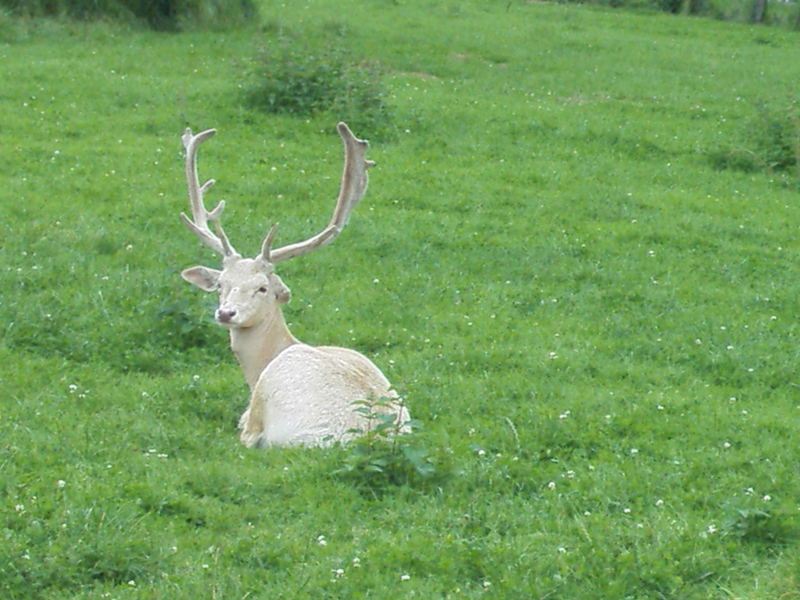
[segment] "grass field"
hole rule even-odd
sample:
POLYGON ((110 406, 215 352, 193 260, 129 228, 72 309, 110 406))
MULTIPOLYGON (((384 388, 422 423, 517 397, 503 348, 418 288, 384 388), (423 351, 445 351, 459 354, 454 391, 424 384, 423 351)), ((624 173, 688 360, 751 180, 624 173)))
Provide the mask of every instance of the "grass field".
POLYGON ((158 34, 104 24, 0 20, 0 331, 3 398, 0 434, 0 598, 274 598, 800 599, 800 396, 797 301, 800 291, 800 186, 793 169, 770 169, 768 123, 793 131, 800 73, 797 33, 658 14, 635 14, 533 2, 264 2, 264 31, 158 34), (268 225, 280 220, 279 245, 318 232, 332 209, 342 164, 334 113, 307 118, 261 114, 243 102, 249 60, 277 27, 293 31, 313 50, 335 37, 355 55, 381 66, 393 120, 371 144, 371 187, 344 233, 329 248, 279 266, 294 295, 286 313, 295 334, 307 343, 349 346, 368 354, 390 378, 421 425, 408 447, 430 455, 436 473, 388 482, 354 464, 353 448, 247 450, 239 444, 236 423, 248 393, 224 332, 210 321, 214 301, 180 281, 181 268, 216 263, 177 219, 186 206, 180 139, 184 126, 220 130, 201 152, 201 177, 218 179, 209 199, 227 199, 226 229, 239 249, 254 255, 268 225))

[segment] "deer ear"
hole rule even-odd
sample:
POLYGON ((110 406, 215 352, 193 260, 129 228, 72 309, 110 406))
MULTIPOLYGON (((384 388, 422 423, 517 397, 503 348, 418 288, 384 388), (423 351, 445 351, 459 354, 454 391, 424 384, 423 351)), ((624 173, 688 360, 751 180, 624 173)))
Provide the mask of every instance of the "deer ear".
POLYGON ((183 270, 181 275, 184 280, 201 289, 208 292, 216 291, 221 271, 201 266, 197 266, 183 270))
POLYGON ((278 275, 273 273, 269 276, 272 280, 272 284, 274 288, 275 297, 279 303, 285 303, 289 302, 291 295, 291 291, 284 283, 278 275))

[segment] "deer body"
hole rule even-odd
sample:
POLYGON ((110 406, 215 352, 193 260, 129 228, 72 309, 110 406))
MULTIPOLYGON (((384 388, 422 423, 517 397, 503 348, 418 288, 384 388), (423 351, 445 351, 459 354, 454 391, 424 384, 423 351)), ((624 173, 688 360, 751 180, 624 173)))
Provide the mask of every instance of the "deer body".
POLYGON ((339 199, 328 227, 309 240, 274 250, 270 247, 275 230, 273 226, 263 243, 261 252, 255 259, 243 258, 233 249, 223 231, 219 220, 224 206, 222 202, 210 212, 205 209, 202 195, 213 184, 212 180, 201 186, 197 180, 195 157, 198 145, 213 135, 213 129, 194 136, 188 130, 183 139, 187 151, 186 170, 193 219, 182 215, 186 224, 208 245, 223 255, 223 270, 199 266, 182 271, 184 279, 202 289, 219 292, 220 302, 215 314, 216 322, 230 331, 231 347, 239 362, 250 390, 249 406, 240 418, 241 440, 246 445, 323 445, 338 441, 346 441, 371 425, 367 417, 355 409, 354 403, 384 400, 375 411, 393 414, 399 431, 407 431, 409 415, 384 375, 369 359, 354 350, 329 346, 313 347, 298 341, 288 329, 280 306, 290 299, 290 291, 275 272, 274 263, 309 252, 332 241, 344 226, 351 210, 365 193, 367 181, 366 170, 372 163, 363 159, 367 143, 354 137, 345 124, 339 124, 339 132, 345 144, 345 166, 339 199), (208 228, 208 222, 215 223, 216 235, 208 228))
MULTIPOLYGON (((266 366, 252 391, 250 406, 241 419, 242 441, 247 445, 318 445, 336 441, 346 441, 367 427, 362 415, 354 410, 353 401, 367 401, 373 398, 396 398, 395 392, 391 389, 388 381, 374 364, 358 352, 338 347, 312 347, 299 342, 286 348, 266 366)), ((403 423, 408 420, 407 412, 403 406, 399 417, 403 423)))

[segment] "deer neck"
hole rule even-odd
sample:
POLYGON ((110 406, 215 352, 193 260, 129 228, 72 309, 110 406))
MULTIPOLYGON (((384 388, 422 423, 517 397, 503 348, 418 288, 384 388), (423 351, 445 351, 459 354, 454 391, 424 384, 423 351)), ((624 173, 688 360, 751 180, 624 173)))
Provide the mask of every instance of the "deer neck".
POLYGON ((299 342, 290 332, 280 309, 278 309, 273 316, 252 327, 231 329, 230 331, 231 347, 242 369, 245 378, 251 391, 253 390, 261 374, 268 364, 282 351, 289 346, 299 342))

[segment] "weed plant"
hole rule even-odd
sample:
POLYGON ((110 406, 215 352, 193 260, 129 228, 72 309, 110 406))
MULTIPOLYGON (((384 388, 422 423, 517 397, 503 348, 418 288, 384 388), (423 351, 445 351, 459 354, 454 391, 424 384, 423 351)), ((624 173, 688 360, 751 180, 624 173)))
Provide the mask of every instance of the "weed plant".
MULTIPOLYGON (((282 27, 272 30, 272 35, 268 35, 256 58, 251 62, 247 76, 246 103, 251 107, 271 113, 285 113, 297 116, 308 117, 323 112, 352 124, 356 128, 372 132, 373 138, 385 139, 394 128, 390 110, 385 99, 386 95, 378 66, 365 60, 356 60, 345 49, 344 42, 347 32, 346 27, 327 27, 331 39, 324 46, 313 49, 296 36, 288 35, 282 27)), ((301 38, 309 39, 307 33, 301 38)))
MULTIPOLYGON (((776 28, 570 4, 516 2, 262 2, 260 12, 305 35, 306 48, 326 48, 332 24, 347 22, 346 53, 378 63, 396 128, 394 140, 371 143, 370 189, 335 244, 277 267, 294 294, 284 313, 294 333, 306 343, 344 345, 365 353, 380 366, 425 429, 390 441, 372 437, 344 447, 249 450, 239 444, 236 425, 248 392, 224 331, 212 324, 213 300, 188 288, 179 275, 181 268, 218 261, 179 223, 186 197, 180 136, 185 126, 219 129, 199 157, 200 177, 217 179, 208 202, 226 199, 225 229, 241 252, 254 256, 269 224, 280 220, 277 245, 304 239, 323 228, 335 201, 343 158, 330 110, 302 116, 259 111, 243 103, 242 63, 258 43, 252 31, 160 33, 116 24, 39 19, 11 20, 0 50, 0 345, 0 597, 15 600, 48 598, 465 598, 762 600, 800 597, 797 323, 800 199, 789 170, 720 168, 708 157, 745 144, 762 103, 785 124, 800 75, 796 33, 776 28)), ((350 123, 359 137, 375 137, 350 123)))
MULTIPOLYGON (((370 494, 377 496, 384 493, 391 486, 404 486, 415 487, 429 483, 438 472, 430 453, 421 441, 418 429, 421 424, 411 421, 401 422, 393 411, 393 401, 385 399, 371 399, 355 402, 353 409, 367 420, 365 430, 355 430, 351 432, 360 435, 347 445, 347 452, 342 465, 333 472, 334 476, 340 477, 370 494)), ((442 482, 444 473, 435 479, 442 482)))

